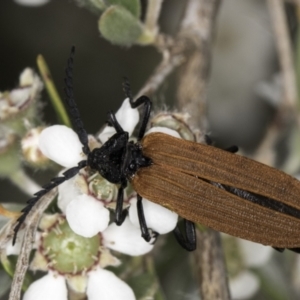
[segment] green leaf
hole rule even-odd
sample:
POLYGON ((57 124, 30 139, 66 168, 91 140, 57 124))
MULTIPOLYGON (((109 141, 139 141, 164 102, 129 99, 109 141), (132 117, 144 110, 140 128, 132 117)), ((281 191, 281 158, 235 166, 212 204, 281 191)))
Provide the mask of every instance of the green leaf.
POLYGON ((71 122, 63 102, 60 97, 53 80, 51 74, 50 70, 43 56, 42 55, 38 55, 37 60, 37 64, 42 77, 44 82, 52 104, 62 124, 72 128, 71 123, 71 122))
POLYGON ((6 294, 6 293, 9 289, 11 285, 11 280, 9 276, 2 270, 0 270, 0 283, 1 281, 0 288, 0 298, 6 294))
MULTIPOLYGON (((1 255, 1 261, 3 268, 8 275, 12 277, 14 276, 16 266, 17 262, 17 256, 13 255, 9 256, 1 255)), ((27 272, 24 278, 23 284, 22 286, 22 290, 25 291, 27 290, 29 286, 33 281, 33 279, 31 275, 27 272)), ((1 283, 2 285, 2 281, 0 281, 1 283)))
POLYGON ((141 22, 135 17, 126 9, 122 6, 116 5, 109 8, 104 12, 99 20, 98 25, 100 31, 104 38, 110 41, 111 43, 125 46, 129 46, 136 42, 141 35, 143 31, 143 26, 141 22))
POLYGON ((148 299, 152 299, 156 292, 158 287, 157 281, 155 277, 151 274, 149 273, 145 273, 134 277, 130 278, 127 282, 131 287, 135 293, 136 299, 141 300, 148 299))
POLYGON ((141 13, 141 9, 140 0, 107 0, 106 3, 112 5, 118 5, 123 7, 129 11, 131 12, 131 14, 137 18, 139 18, 141 13))
POLYGON ((104 0, 75 0, 80 7, 84 7, 88 9, 92 12, 99 15, 101 12, 107 8, 106 1, 104 0))

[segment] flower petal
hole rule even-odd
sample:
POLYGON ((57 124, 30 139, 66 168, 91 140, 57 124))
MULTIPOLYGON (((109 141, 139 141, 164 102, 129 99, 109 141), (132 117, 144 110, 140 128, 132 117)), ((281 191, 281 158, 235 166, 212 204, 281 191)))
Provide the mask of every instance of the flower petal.
POLYGON ((66 213, 66 209, 69 203, 81 194, 78 188, 76 188, 75 184, 76 180, 76 176, 64 182, 58 186, 58 199, 57 204, 63 213, 66 213))
POLYGON ((96 200, 92 197, 83 193, 82 195, 77 196, 74 200, 70 202, 66 209, 66 217, 70 227, 75 233, 84 237, 91 237, 104 230, 107 228, 109 221, 109 212, 102 203, 96 200))
MULTIPOLYGON (((160 234, 165 234, 173 230, 176 226, 178 219, 178 215, 170 210, 162 206, 145 199, 142 200, 143 205, 144 213, 146 221, 148 227, 160 234)), ((136 227, 140 228, 140 226, 137 211, 137 200, 138 199, 134 198, 130 201, 131 205, 129 211, 129 216, 130 220, 136 227)))
POLYGON ((61 165, 68 168, 76 166, 78 162, 85 158, 82 154, 82 146, 76 133, 71 129, 66 126, 62 125, 55 125, 47 128, 43 130, 40 136, 39 141, 39 147, 43 154, 52 160, 61 165))
POLYGON ((87 289, 87 295, 89 300, 99 300, 97 299, 106 300, 136 300, 135 296, 131 288, 123 281, 119 278, 113 273, 109 271, 100 268, 95 271, 89 272, 89 277, 87 289))
POLYGON ((51 0, 14 0, 17 4, 27 6, 41 6, 46 4, 51 0))
POLYGON ((247 266, 252 267, 258 267, 264 264, 268 261, 272 254, 274 250, 271 247, 267 246, 241 239, 237 239, 238 242, 241 248, 244 259, 247 266))
POLYGON ((259 287, 259 283, 258 279, 252 272, 248 271, 244 271, 240 273, 236 276, 236 277, 229 281, 229 283, 232 299, 237 299, 242 300, 251 298, 257 291, 259 287))
POLYGON ((148 243, 141 237, 141 233, 140 229, 133 225, 127 217, 122 225, 118 226, 114 223, 110 224, 106 230, 102 232, 103 238, 103 242, 106 247, 117 251, 126 254, 133 256, 137 256, 145 254, 151 251, 154 246, 148 243))
POLYGON ((24 236, 24 234, 25 230, 20 230, 18 233, 16 241, 14 245, 12 243, 10 239, 6 244, 6 254, 7 256, 12 255, 19 255, 20 253, 22 243, 24 236))
POLYGON ((153 127, 148 130, 145 134, 145 135, 156 132, 160 132, 179 138, 181 138, 179 133, 176 131, 166 127, 162 127, 156 126, 157 127, 153 127))
MULTIPOLYGON (((139 121, 139 113, 137 108, 133 109, 131 107, 129 100, 129 98, 127 98, 123 101, 122 105, 116 114, 116 118, 119 123, 123 129, 124 131, 128 132, 129 136, 131 136, 133 132, 134 128, 135 128, 139 121)), ((102 143, 105 143, 112 135, 116 133, 115 129, 114 128, 110 126, 106 126, 103 130, 99 135, 98 137, 102 143)))
POLYGON ((45 276, 32 283, 27 290, 24 295, 23 300, 54 300, 52 299, 59 300, 68 300, 67 293, 67 289, 64 277, 59 275, 55 276, 51 273, 50 273, 45 276))

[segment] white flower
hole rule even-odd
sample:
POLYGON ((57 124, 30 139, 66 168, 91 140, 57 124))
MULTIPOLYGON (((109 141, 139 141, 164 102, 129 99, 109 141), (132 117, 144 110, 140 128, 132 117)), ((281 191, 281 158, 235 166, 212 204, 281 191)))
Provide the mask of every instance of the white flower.
POLYGON ((102 232, 103 238, 104 238, 103 243, 106 247, 119 252, 133 256, 137 256, 146 254, 152 250, 153 246, 145 241, 141 236, 140 229, 135 226, 130 222, 128 218, 126 218, 121 226, 118 226, 114 223, 110 224, 110 225, 106 230, 102 232))
POLYGON ((100 268, 95 271, 89 273, 89 278, 87 288, 87 295, 89 300, 99 300, 97 299, 106 300, 132 300, 136 299, 134 294, 132 290, 125 282, 120 279, 113 273, 109 271, 100 268))
POLYGON ((238 243, 246 266, 251 267, 258 267, 262 265, 267 263, 271 256, 274 250, 271 247, 249 241, 242 239, 238 239, 238 243))
MULTIPOLYGON (((144 212, 145 217, 148 228, 150 228, 160 234, 165 234, 173 230, 176 226, 178 219, 178 215, 170 210, 162 206, 152 202, 144 198, 142 201, 144 212)), ((129 209, 129 216, 130 220, 136 227, 140 228, 139 221, 137 211, 137 199, 135 196, 130 202, 131 205, 129 209)))
POLYGON ((15 0, 13 1, 20 5, 29 6, 41 6, 46 4, 51 0, 15 0))
POLYGON ((101 232, 107 228, 109 221, 109 212, 100 201, 95 201, 95 199, 87 194, 83 194, 78 196, 71 201, 67 207, 66 212, 67 219, 69 224, 73 231, 82 236, 87 237, 91 237, 95 235, 99 232, 101 232))
MULTIPOLYGON (((89 300, 95 300, 99 299, 106 300, 136 300, 135 296, 132 290, 125 282, 120 279, 113 273, 103 269, 99 268, 88 273, 88 277, 86 291, 89 300)), ((68 294, 65 277, 54 273, 50 271, 47 275, 32 283, 24 295, 23 300, 63 300, 68 300, 68 294)))
MULTIPOLYGON (((122 126, 123 130, 128 132, 129 136, 131 136, 135 128, 139 121, 139 113, 137 109, 132 109, 130 105, 129 98, 127 98, 123 101, 122 105, 115 115, 117 120, 121 126, 122 126)), ((114 128, 110 126, 106 126, 103 130, 99 135, 98 137, 101 142, 104 143, 114 134, 116 133, 115 129, 114 128)))
MULTIPOLYGON (((89 190, 87 180, 83 183, 78 183, 78 175, 76 177, 65 182, 59 186, 58 206, 65 213, 70 226, 76 233, 85 237, 91 237, 100 232, 104 232, 109 223, 109 212, 105 206, 107 203, 98 199, 89 190)), ((79 161, 86 159, 86 157, 82 152, 82 146, 76 133, 71 129, 65 126, 59 125, 55 125, 44 130, 41 134, 39 142, 40 148, 43 154, 52 160, 65 167, 70 168, 76 166, 79 161)), ((161 234, 167 233, 173 230, 176 226, 178 215, 161 206, 144 199, 143 202, 146 221, 149 228, 161 234)), ((139 120, 139 114, 137 109, 132 109, 130 105, 129 99, 125 99, 121 107, 116 114, 116 117, 123 129, 131 135, 139 120)), ((138 227, 137 235, 141 236, 136 209, 136 200, 131 200, 130 219, 136 227, 138 227)), ((107 125, 98 137, 103 143, 115 133, 115 128, 107 125)), ((180 138, 179 132, 163 127, 155 127, 150 129, 147 133, 156 132, 162 132, 180 138)), ((141 255, 138 250, 134 255, 141 255)), ((147 249, 142 251, 151 251, 147 249)))
POLYGON ((260 284, 258 279, 255 275, 255 274, 249 271, 243 271, 237 276, 230 280, 230 288, 232 299, 244 300, 251 298, 258 291, 259 287, 260 284))
MULTIPOLYGON (((59 192, 58 205, 65 214, 71 227, 76 233, 85 237, 90 237, 105 229, 109 223, 109 211, 101 202, 77 189, 75 183, 77 178, 71 178, 59 186, 59 192)), ((39 143, 39 147, 43 154, 52 160, 61 165, 68 168, 76 166, 78 162, 87 158, 82 152, 82 146, 76 133, 71 129, 62 125, 54 125, 43 130, 40 136, 39 143)))
POLYGON ((166 127, 162 127, 156 126, 157 127, 153 127, 148 130, 145 134, 146 135, 150 134, 151 133, 157 132, 161 132, 172 136, 177 138, 181 138, 179 133, 176 131, 166 127))
POLYGON ((69 168, 76 166, 78 162, 86 158, 82 153, 82 146, 77 135, 73 130, 66 126, 62 125, 54 125, 44 129, 41 133, 39 139, 39 147, 43 154, 50 159, 63 166, 69 168))
POLYGON ((73 232, 62 215, 57 214, 53 215, 44 215, 40 223, 39 228, 42 232, 39 231, 38 237, 34 247, 36 251, 29 268, 34 271, 38 270, 48 272, 47 275, 32 283, 25 294, 23 300, 32 300, 49 299, 68 300, 68 294, 67 286, 75 293, 86 293, 89 300, 98 299, 123 299, 134 300, 135 296, 131 288, 113 273, 103 269, 108 266, 116 266, 120 265, 120 261, 110 253, 108 248, 113 243, 120 246, 124 241, 128 236, 130 245, 123 252, 121 248, 118 251, 132 255, 141 255, 151 250, 153 246, 145 242, 141 236, 131 231, 139 231, 129 221, 125 221, 125 227, 121 226, 116 228, 116 224, 111 224, 105 231, 91 238, 85 238, 73 232))
POLYGON ((43 85, 42 81, 34 71, 27 67, 21 74, 19 78, 19 83, 18 87, 8 92, 0 93, 0 121, 7 121, 9 120, 14 121, 17 119, 21 118, 23 123, 27 118, 31 120, 34 114, 31 108, 35 107, 36 101, 39 98, 43 85))
POLYGON ((52 299, 61 300, 68 300, 67 293, 67 289, 65 279, 63 276, 52 274, 54 273, 50 272, 48 274, 41 278, 31 284, 27 290, 24 295, 23 300, 38 300, 42 299, 45 300, 54 300, 52 299))
POLYGON ((264 246, 260 244, 241 239, 234 238, 223 234, 224 238, 225 248, 226 251, 226 243, 234 240, 233 246, 238 253, 235 257, 229 257, 227 261, 229 270, 230 273, 230 267, 233 266, 236 268, 237 263, 236 258, 241 258, 238 262, 241 266, 240 270, 232 277, 229 278, 229 285, 231 293, 233 299, 238 299, 242 300, 251 298, 258 290, 260 286, 260 281, 256 274, 248 269, 251 268, 259 267, 267 263, 271 255, 274 250, 268 246, 264 246), (234 260, 232 265, 230 259, 234 260))

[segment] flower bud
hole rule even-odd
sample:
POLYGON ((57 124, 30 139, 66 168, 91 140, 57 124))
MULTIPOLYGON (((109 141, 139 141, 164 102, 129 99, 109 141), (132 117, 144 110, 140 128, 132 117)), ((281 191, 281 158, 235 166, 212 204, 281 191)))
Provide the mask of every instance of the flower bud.
POLYGON ((11 129, 22 136, 25 130, 24 121, 31 123, 36 119, 36 104, 41 92, 43 85, 40 79, 31 69, 27 68, 21 73, 19 81, 19 87, 12 90, 0 93, 0 121, 7 127, 11 129))
POLYGON ((45 127, 36 127, 38 128, 33 128, 27 132, 27 134, 22 138, 21 143, 21 148, 23 156, 26 162, 35 167, 36 167, 42 168, 47 166, 52 162, 45 156, 44 156, 39 147, 39 140, 40 134, 44 128, 45 127))
POLYGON ((188 114, 179 113, 175 113, 161 112, 152 118, 151 123, 151 127, 164 127, 177 131, 183 139, 193 141, 195 141, 195 137, 194 134, 187 123, 189 116, 188 114))

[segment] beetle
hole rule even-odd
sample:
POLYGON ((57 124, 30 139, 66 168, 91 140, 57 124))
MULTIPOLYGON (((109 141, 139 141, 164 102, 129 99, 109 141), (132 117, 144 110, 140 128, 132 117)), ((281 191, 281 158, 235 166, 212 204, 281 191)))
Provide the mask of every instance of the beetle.
POLYGON ((15 226, 14 243, 17 233, 29 212, 38 200, 49 191, 74 176, 83 168, 87 166, 96 171, 110 182, 120 185, 116 202, 115 221, 117 225, 122 225, 128 211, 123 210, 123 196, 125 187, 129 181, 137 193, 137 207, 142 237, 148 242, 155 234, 148 230, 143 210, 142 198, 146 198, 172 210, 181 216, 185 222, 185 234, 181 233, 177 226, 174 231, 177 240, 186 250, 194 250, 196 246, 196 237, 194 223, 199 223, 225 233, 252 241, 271 246, 280 251, 288 248, 296 252, 300 251, 300 181, 278 170, 245 157, 234 154, 237 150, 234 146, 225 151, 209 145, 201 144, 176 138, 163 133, 150 133, 144 137, 151 111, 151 102, 147 96, 142 96, 133 102, 128 82, 125 82, 124 89, 132 108, 144 106, 143 117, 137 137, 137 142, 129 141, 128 133, 124 131, 118 122, 113 112, 108 112, 108 125, 114 127, 116 132, 109 140, 100 147, 90 151, 88 144, 88 137, 74 99, 72 81, 73 63, 75 48, 73 47, 67 64, 65 82, 65 98, 75 130, 83 147, 83 153, 87 155, 87 159, 80 162, 76 166, 65 171, 61 177, 54 178, 29 200, 15 226))

